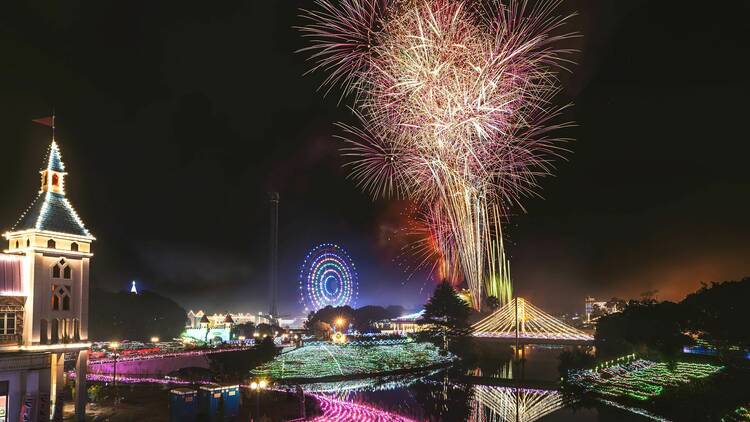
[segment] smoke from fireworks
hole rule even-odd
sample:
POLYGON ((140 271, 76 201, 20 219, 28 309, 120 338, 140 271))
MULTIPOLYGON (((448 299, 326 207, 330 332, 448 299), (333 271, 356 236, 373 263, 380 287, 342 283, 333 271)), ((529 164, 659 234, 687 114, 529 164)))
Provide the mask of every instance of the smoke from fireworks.
POLYGON ((572 33, 555 35, 569 17, 554 14, 561 0, 541 0, 532 6, 523 0, 505 4, 466 0, 342 0, 336 4, 327 0, 316 0, 317 9, 302 12, 308 23, 300 29, 311 44, 305 49, 316 64, 312 69, 328 72, 324 87, 341 86, 344 95, 352 94, 352 107, 361 124, 343 125, 344 153, 350 160, 351 176, 359 186, 374 197, 405 197, 431 208, 431 234, 443 255, 459 266, 471 292, 474 308, 479 308, 483 294, 504 271, 506 264, 502 248, 501 211, 520 204, 522 199, 537 192, 538 179, 552 172, 552 161, 561 155, 560 139, 553 132, 567 125, 553 123, 564 108, 553 105, 552 100, 561 88, 555 73, 566 63, 567 50, 555 47, 572 33))

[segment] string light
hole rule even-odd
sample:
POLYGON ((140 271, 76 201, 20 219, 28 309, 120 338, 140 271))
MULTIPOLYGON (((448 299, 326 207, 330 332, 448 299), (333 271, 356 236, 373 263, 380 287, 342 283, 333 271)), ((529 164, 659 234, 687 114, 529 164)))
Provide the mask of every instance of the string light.
POLYGON ((324 243, 316 247, 308 253, 301 268, 299 278, 300 300, 307 310, 316 310, 329 306, 337 307, 344 306, 351 306, 355 304, 358 292, 357 273, 353 262, 345 250, 336 244, 324 243))
POLYGON ((599 366, 593 370, 585 370, 572 372, 568 377, 568 382, 599 395, 612 398, 619 398, 626 397, 642 401, 646 401, 660 395, 668 388, 672 388, 689 383, 694 380, 706 378, 722 370, 723 366, 699 363, 677 362, 672 369, 667 363, 659 363, 642 359, 637 359, 620 363, 607 362, 606 366, 599 366))
POLYGON ((32 228, 40 231, 53 233, 54 231, 46 230, 53 212, 60 210, 65 213, 73 222, 76 225, 77 233, 64 233, 67 235, 81 236, 91 241, 95 239, 88 230, 77 212, 70 203, 65 195, 64 184, 65 168, 57 142, 53 140, 48 149, 46 166, 43 171, 47 178, 35 200, 31 204, 22 214, 12 229, 13 232, 21 231, 20 229, 27 229, 32 228), (42 201, 39 207, 39 214, 37 215, 32 227, 21 227, 32 210, 36 209, 39 201, 42 201), (54 176, 58 177, 58 188, 51 188, 52 184, 51 181, 54 176))
MULTIPOLYGON (((236 346, 229 349, 208 349, 185 351, 161 353, 134 355, 119 357, 117 360, 118 364, 129 361, 133 361, 152 360, 191 356, 200 356, 231 351, 249 350, 252 346, 236 346)), ((91 365, 104 365, 115 362, 113 359, 105 358, 93 359, 90 362, 91 365)))
MULTIPOLYGON (((442 369, 438 369, 430 371, 424 371, 402 375, 373 376, 365 378, 360 378, 353 380, 312 383, 306 383, 304 388, 306 392, 315 393, 334 393, 339 394, 344 393, 346 394, 365 391, 367 392, 382 391, 387 391, 407 388, 419 381, 424 382, 426 379, 439 373, 442 369)), ((282 384, 277 388, 281 391, 292 392, 296 390, 296 385, 286 385, 282 384)))
POLYGON ((313 394, 309 396, 313 396, 319 403, 322 415, 311 420, 318 422, 333 421, 350 422, 348 421, 375 422, 408 422, 413 420, 396 414, 361 404, 357 404, 320 395, 313 394))
POLYGON ((519 338, 556 340, 568 340, 593 341, 593 337, 580 330, 571 327, 543 311, 522 298, 515 298, 487 317, 472 326, 474 336, 480 337, 503 338, 515 338, 517 329, 519 338))
POLYGON ((358 346, 349 344, 341 345, 326 344, 308 345, 280 355, 272 361, 261 366, 251 373, 260 376, 266 376, 278 380, 303 378, 312 379, 333 376, 343 376, 365 374, 375 374, 399 370, 427 368, 450 363, 456 358, 452 355, 444 355, 433 345, 429 343, 422 343, 411 342, 402 344, 382 346, 378 345, 358 346))

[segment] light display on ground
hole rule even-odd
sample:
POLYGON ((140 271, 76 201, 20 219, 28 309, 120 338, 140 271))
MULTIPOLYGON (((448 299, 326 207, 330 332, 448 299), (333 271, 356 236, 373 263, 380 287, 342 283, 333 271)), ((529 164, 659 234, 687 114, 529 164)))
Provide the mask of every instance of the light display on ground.
POLYGON ((490 421, 495 422, 532 422, 565 407, 566 403, 560 391, 478 385, 474 387, 474 401, 470 420, 478 422, 490 421))
MULTIPOLYGON (((353 380, 306 383, 303 386, 305 392, 324 394, 335 394, 341 398, 340 395, 365 391, 369 392, 378 391, 383 391, 408 388, 415 383, 423 380, 438 373, 441 369, 426 371, 421 371, 415 374, 378 376, 374 377, 360 378, 353 380)), ((292 385, 279 385, 278 389, 284 389, 290 392, 296 391, 296 384, 292 385)))
MULTIPOLYGON (((119 363, 131 361, 163 359, 169 358, 193 356, 199 356, 234 351, 247 350, 252 348, 252 344, 245 346, 237 346, 230 348, 203 349, 161 353, 145 354, 133 354, 125 356, 118 355, 117 362, 119 363)), ((91 359, 90 362, 97 364, 104 364, 113 363, 114 359, 108 357, 104 357, 99 359, 91 359)))
POLYGON ((701 363, 677 362, 672 369, 667 363, 659 363, 642 359, 637 359, 629 362, 615 364, 606 367, 593 370, 584 370, 571 373, 568 377, 568 382, 601 396, 612 398, 628 398, 643 401, 649 400, 663 393, 665 389, 675 387, 708 377, 723 369, 722 366, 701 363))
POLYGON ((399 415, 381 410, 368 406, 331 398, 321 395, 310 395, 318 401, 321 410, 323 414, 311 420, 318 422, 336 421, 345 422, 355 421, 370 422, 410 422, 412 420, 399 415))
POLYGON ((566 340, 592 341, 593 337, 579 330, 567 325, 538 308, 523 298, 516 298, 472 326, 473 335, 479 337, 514 338, 517 332, 519 338, 525 339, 566 340))
POLYGON ((253 371, 254 375, 265 376, 281 381, 288 379, 312 379, 328 377, 359 375, 375 375, 381 373, 403 370, 412 370, 446 364, 455 360, 453 355, 442 355, 439 349, 429 343, 409 342, 411 343, 383 346, 362 346, 323 344, 302 347, 281 355, 270 362, 253 371))
POLYGON ((660 422, 670 422, 670 420, 663 418, 648 411, 647 410, 621 404, 614 401, 600 398, 596 400, 609 406, 624 410, 644 417, 653 420, 660 422))
POLYGON ((328 242, 317 246, 308 253, 300 270, 299 279, 300 300, 307 310, 316 311, 327 306, 339 307, 348 305, 353 306, 356 302, 358 291, 358 283, 356 269, 348 254, 339 246, 328 242))
POLYGON ((747 405, 737 407, 737 408, 728 414, 721 418, 721 422, 735 422, 746 421, 750 420, 750 403, 746 404, 747 405))

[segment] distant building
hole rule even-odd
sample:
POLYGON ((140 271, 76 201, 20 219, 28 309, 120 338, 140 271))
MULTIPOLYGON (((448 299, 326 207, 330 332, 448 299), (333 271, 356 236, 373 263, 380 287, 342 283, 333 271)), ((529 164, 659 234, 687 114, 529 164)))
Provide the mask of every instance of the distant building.
POLYGON ((187 313, 188 325, 189 328, 199 328, 200 320, 205 316, 209 321, 209 327, 216 327, 224 324, 227 315, 230 315, 235 325, 238 324, 252 323, 256 325, 263 323, 270 324, 271 319, 270 315, 260 312, 256 315, 251 313, 215 313, 212 315, 208 315, 202 310, 195 312, 191 310, 187 313))
MULTIPOLYGON (((76 358, 76 412, 78 420, 83 420, 86 400, 85 373, 88 356, 88 310, 89 268, 92 255, 91 244, 94 239, 66 197, 65 170, 58 144, 52 139, 40 175, 41 186, 36 198, 21 216, 11 230, 4 234, 9 246, 0 255, 0 408, 1 420, 19 420, 40 421, 59 416, 61 421, 64 357, 67 352, 76 358)), ((23 174, 17 169, 11 169, 12 174, 23 174)))
POLYGON ((375 323, 375 328, 378 328, 382 333, 389 334, 389 333, 396 334, 404 334, 413 333, 421 330, 422 326, 419 323, 423 316, 425 311, 423 310, 412 314, 403 315, 399 317, 375 323))
POLYGON ((201 341, 216 342, 227 342, 232 340, 231 335, 232 328, 236 325, 248 323, 252 323, 256 325, 263 323, 270 324, 270 315, 261 313, 256 314, 246 313, 228 313, 224 314, 216 313, 209 315, 200 310, 196 312, 190 310, 187 315, 188 324, 186 327, 185 335, 190 338, 201 341))
POLYGON ((298 330, 304 328, 305 323, 307 320, 307 315, 302 315, 292 318, 284 318, 280 317, 277 321, 279 327, 287 329, 291 329, 298 330))
POLYGON ((594 298, 589 296, 585 298, 585 319, 588 324, 600 316, 620 312, 623 310, 617 301, 598 301, 594 298))

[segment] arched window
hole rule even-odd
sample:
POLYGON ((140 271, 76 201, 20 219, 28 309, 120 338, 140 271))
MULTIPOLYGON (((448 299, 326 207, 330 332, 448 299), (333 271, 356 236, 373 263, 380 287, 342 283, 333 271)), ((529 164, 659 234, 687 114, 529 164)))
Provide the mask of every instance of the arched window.
POLYGON ((30 247, 30 241, 28 238, 26 242, 26 247, 30 247))
POLYGON ((78 319, 74 319, 73 322, 73 339, 76 343, 80 341, 80 320, 78 319))
POLYGON ((71 287, 66 285, 52 285, 52 294, 51 298, 52 310, 57 311, 69 311, 71 307, 71 287))
POLYGON ((63 257, 52 269, 52 278, 57 278, 72 279, 72 270, 67 261, 63 257))
POLYGON ((47 243, 47 247, 51 249, 57 248, 56 247, 56 243, 53 239, 49 239, 47 243))
POLYGON ((61 321, 62 327, 61 325, 62 337, 63 343, 68 343, 70 338, 70 320, 68 319, 62 319, 61 321))
POLYGON ((18 248, 19 248, 20 244, 18 240, 17 240, 15 244, 15 247, 18 248))
POLYGON ((40 322, 40 329, 39 327, 40 332, 39 337, 40 335, 40 344, 47 344, 48 342, 48 327, 47 320, 45 319, 41 319, 40 322))
POLYGON ((52 185, 54 186, 58 186, 59 182, 59 176, 57 174, 53 174, 52 179, 52 185))
POLYGON ((55 344, 59 343, 59 320, 57 319, 52 319, 51 322, 51 344, 55 344))
POLYGON ((78 243, 74 242, 72 243, 71 244, 71 251, 78 251, 79 249, 78 243))

